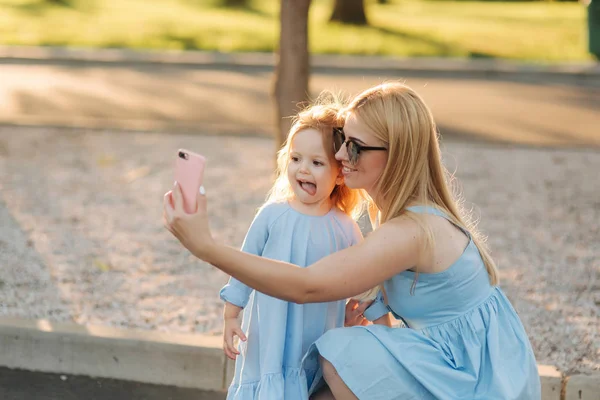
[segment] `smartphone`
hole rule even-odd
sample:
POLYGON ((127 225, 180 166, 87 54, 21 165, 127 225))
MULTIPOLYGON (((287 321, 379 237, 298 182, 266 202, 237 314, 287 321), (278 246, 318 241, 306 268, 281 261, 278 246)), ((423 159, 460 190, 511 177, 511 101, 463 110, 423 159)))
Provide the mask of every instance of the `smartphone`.
POLYGON ((202 184, 206 160, 204 156, 192 152, 185 149, 179 149, 177 155, 175 166, 174 180, 179 184, 183 197, 183 208, 186 213, 191 214, 196 212, 196 200, 199 189, 202 184))

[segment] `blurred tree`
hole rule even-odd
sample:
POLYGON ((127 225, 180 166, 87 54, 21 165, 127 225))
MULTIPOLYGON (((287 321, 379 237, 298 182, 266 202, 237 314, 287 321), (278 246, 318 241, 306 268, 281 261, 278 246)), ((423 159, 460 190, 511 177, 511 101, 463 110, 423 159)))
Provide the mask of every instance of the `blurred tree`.
POLYGON ((44 0, 48 3, 56 4, 57 5, 68 6, 70 5, 70 1, 68 0, 44 0))
POLYGON ((221 0, 222 6, 227 7, 232 7, 247 8, 249 5, 249 0, 221 0))
POLYGON ((587 6, 588 20, 588 49, 591 54, 598 60, 600 60, 600 0, 590 0, 587 6))
POLYGON ((368 25, 364 5, 364 0, 335 0, 334 9, 330 21, 334 21, 348 24, 361 25, 368 25))
POLYGON ((278 148, 285 140, 291 126, 291 116, 295 115, 298 110, 298 104, 308 100, 309 62, 308 37, 308 13, 311 0, 282 0, 280 12, 280 39, 278 51, 278 60, 275 70, 273 95, 276 108, 276 119, 277 123, 276 142, 278 148))

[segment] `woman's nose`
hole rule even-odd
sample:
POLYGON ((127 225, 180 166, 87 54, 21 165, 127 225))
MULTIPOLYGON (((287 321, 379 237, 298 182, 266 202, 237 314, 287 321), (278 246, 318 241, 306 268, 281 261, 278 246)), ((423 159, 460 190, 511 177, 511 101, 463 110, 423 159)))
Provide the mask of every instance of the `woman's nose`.
POLYGON ((335 155, 335 159, 339 161, 348 161, 347 150, 345 143, 344 143, 336 153, 335 155))

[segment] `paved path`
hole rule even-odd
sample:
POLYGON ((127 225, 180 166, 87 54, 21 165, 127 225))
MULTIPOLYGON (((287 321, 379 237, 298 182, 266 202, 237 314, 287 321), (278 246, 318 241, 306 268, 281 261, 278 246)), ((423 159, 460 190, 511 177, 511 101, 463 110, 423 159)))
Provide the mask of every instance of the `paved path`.
MULTIPOLYGON (((0 124, 21 124, 173 130, 212 131, 230 133, 271 135, 274 120, 272 103, 269 96, 272 73, 268 67, 229 66, 186 66, 60 63, 56 64, 32 64, 0 63, 0 124)), ((463 74, 380 71, 351 69, 347 70, 319 68, 313 71, 311 86, 313 93, 328 88, 354 93, 387 79, 402 79, 422 94, 432 109, 443 135, 453 137, 459 136, 512 143, 557 146, 600 146, 600 82, 588 81, 578 83, 569 79, 514 75, 494 76, 487 78, 480 73, 466 79, 463 74)))

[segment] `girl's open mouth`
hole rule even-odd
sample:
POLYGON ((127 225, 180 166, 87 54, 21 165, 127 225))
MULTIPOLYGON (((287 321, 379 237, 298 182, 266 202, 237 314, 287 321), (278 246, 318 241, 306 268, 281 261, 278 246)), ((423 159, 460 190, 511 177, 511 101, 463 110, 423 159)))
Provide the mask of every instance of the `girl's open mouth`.
POLYGON ((306 192, 310 195, 312 196, 316 194, 316 186, 314 183, 308 182, 298 181, 300 187, 306 192))

